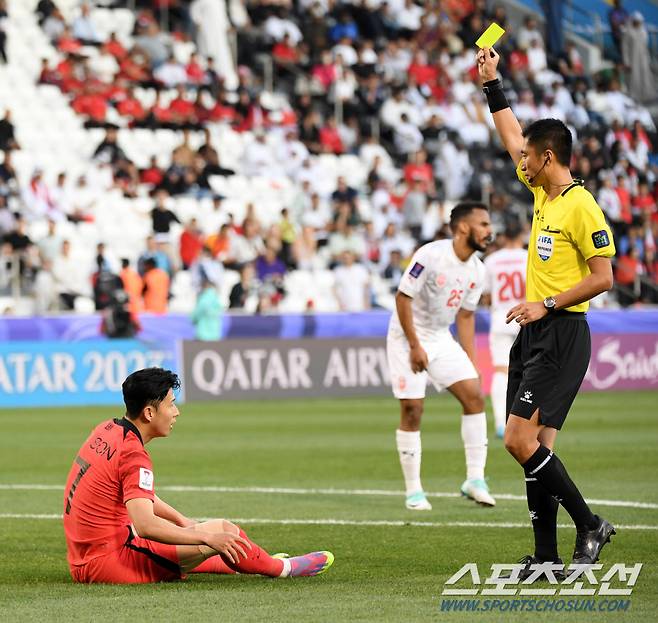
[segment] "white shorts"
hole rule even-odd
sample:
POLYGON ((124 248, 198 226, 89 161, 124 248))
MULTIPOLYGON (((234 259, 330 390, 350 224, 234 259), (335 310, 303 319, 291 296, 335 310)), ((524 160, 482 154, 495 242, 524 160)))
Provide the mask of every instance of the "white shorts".
POLYGON ((511 348, 517 336, 513 334, 495 333, 489 333, 489 345, 492 363, 495 367, 509 367, 509 356, 511 348))
POLYGON ((420 341, 428 356, 429 364, 427 371, 416 373, 412 372, 409 357, 409 346, 405 337, 389 332, 387 339, 387 355, 393 393, 397 399, 420 399, 425 397, 428 378, 439 392, 457 382, 469 379, 478 379, 478 374, 473 364, 463 349, 454 339, 450 333, 441 334, 436 340, 428 341, 420 341))

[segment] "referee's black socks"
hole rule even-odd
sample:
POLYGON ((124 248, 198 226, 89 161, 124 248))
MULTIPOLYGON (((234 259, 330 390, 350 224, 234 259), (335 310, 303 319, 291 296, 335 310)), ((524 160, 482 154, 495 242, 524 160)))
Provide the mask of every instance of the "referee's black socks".
POLYGON ((544 562, 555 561, 559 558, 557 547, 557 513, 559 505, 557 501, 539 482, 535 476, 529 476, 526 472, 526 489, 528 508, 533 528, 535 545, 535 557, 544 562))
POLYGON ((581 532, 595 528, 598 524, 597 520, 584 500, 580 492, 569 476, 564 466, 556 455, 550 450, 541 444, 533 455, 522 465, 527 478, 537 478, 538 483, 560 503, 570 515, 576 526, 577 531, 581 532))

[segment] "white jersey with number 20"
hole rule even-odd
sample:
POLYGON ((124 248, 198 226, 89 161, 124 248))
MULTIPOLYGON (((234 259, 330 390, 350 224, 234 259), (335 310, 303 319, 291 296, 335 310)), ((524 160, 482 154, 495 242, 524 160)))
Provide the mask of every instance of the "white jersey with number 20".
MULTIPOLYGON (((454 321, 460 307, 474 312, 484 287, 486 271, 481 260, 474 254, 464 262, 459 259, 454 251, 452 240, 442 240, 428 243, 419 248, 412 258, 400 281, 399 291, 413 299, 412 306, 413 320, 418 337, 422 340, 432 340, 440 333, 448 331, 449 327, 454 321)), ((394 311, 390 327, 392 331, 403 333, 396 311, 394 311)))
POLYGON ((487 282, 485 290, 491 294, 491 325, 490 332, 494 334, 508 334, 515 335, 519 329, 518 323, 513 322, 508 325, 505 321, 508 311, 515 306, 525 301, 527 253, 526 249, 502 249, 493 253, 483 261, 487 271, 487 282))

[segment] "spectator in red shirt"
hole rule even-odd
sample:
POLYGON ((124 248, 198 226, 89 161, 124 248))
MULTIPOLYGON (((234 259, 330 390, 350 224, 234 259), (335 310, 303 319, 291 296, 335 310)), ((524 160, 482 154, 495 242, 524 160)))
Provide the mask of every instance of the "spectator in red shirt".
POLYGON ((162 181, 164 176, 162 170, 158 165, 156 156, 152 156, 148 167, 140 171, 140 183, 149 185, 153 188, 157 187, 162 181))
POLYGON ((117 40, 115 31, 110 36, 108 40, 103 46, 102 51, 114 57, 119 62, 127 56, 128 52, 121 43, 117 40))
POLYGON ((85 87, 82 93, 75 97, 72 103, 72 107, 77 113, 89 117, 85 123, 85 127, 103 127, 106 125, 107 103, 104 97, 91 87, 85 87))
POLYGON ((431 192, 434 187, 434 180, 432 167, 427 161, 427 154, 424 150, 420 150, 412 156, 412 161, 406 164, 403 170, 405 181, 409 187, 415 182, 421 182, 421 188, 422 192, 431 192))
POLYGON ((615 281, 624 286, 632 286, 637 278, 641 271, 642 265, 638 257, 637 248, 638 247, 632 246, 626 255, 623 255, 617 259, 617 266, 615 270, 615 281))
POLYGON ((335 119, 331 116, 327 120, 325 126, 322 127, 319 132, 319 139, 324 153, 333 153, 339 155, 344 153, 344 147, 339 133, 337 128, 335 119))
POLYGON ((70 29, 66 27, 57 42, 57 49, 63 53, 67 53, 72 54, 76 53, 80 50, 82 46, 80 42, 76 39, 73 36, 70 29))
POLYGON ((221 121, 226 120, 232 122, 236 120, 238 116, 236 110, 225 102, 218 98, 213 108, 209 112, 209 121, 221 121))
POLYGON ((192 218, 186 225, 181 235, 179 245, 180 255, 183 268, 186 270, 194 263, 199 256, 204 244, 204 236, 200 229, 196 218, 192 218))
POLYGON ((135 96, 133 87, 129 87, 127 91, 125 99, 119 102, 116 107, 118 111, 122 116, 127 117, 134 123, 135 122, 141 121, 145 118, 147 113, 139 100, 135 96))
POLYGON ((331 51, 327 50, 323 50, 321 57, 321 63, 314 66, 311 73, 312 77, 322 88, 324 92, 327 92, 336 79, 336 68, 331 51))
POLYGON ((638 184, 638 193, 632 200, 633 214, 640 218, 644 217, 645 215, 651 218, 656 212, 656 202, 649 189, 649 184, 645 181, 638 184))
POLYGON ((171 101, 169 107, 172 117, 172 121, 182 127, 196 126, 198 121, 196 116, 195 103, 187 99, 185 95, 185 88, 180 85, 177 88, 177 97, 171 101))
POLYGON ((200 85, 205 83, 206 79, 206 74, 204 69, 201 65, 197 54, 193 53, 190 58, 185 68, 189 84, 194 85, 200 85))
POLYGON ((637 247, 631 246, 627 254, 618 258, 615 270, 615 281, 625 288, 619 292, 619 301, 622 306, 626 306, 631 304, 636 301, 637 297, 636 287, 639 277, 643 271, 642 264, 639 259, 637 247))
POLYGON ((411 63, 409 66, 408 71, 409 76, 415 78, 416 83, 418 86, 429 85, 433 85, 436 83, 439 73, 438 67, 428 64, 426 53, 422 50, 418 50, 415 54, 411 63))
POLYGON ((626 179, 623 175, 617 176, 617 185, 615 189, 621 205, 621 220, 628 225, 630 225, 632 221, 631 196, 626 184, 626 179))
POLYGON ((174 116, 172 112, 168 107, 164 106, 161 102, 160 92, 156 90, 156 95, 155 100, 148 114, 145 124, 147 127, 156 128, 172 128, 176 127, 174 120, 174 116))
POLYGON ((41 61, 41 68, 38 80, 38 84, 44 84, 59 85, 60 81, 60 77, 57 70, 50 68, 48 59, 44 58, 41 61))
POLYGON ((143 83, 149 82, 152 78, 147 58, 143 54, 133 51, 121 60, 119 65, 120 69, 118 77, 122 77, 132 82, 143 83))
POLYGON ((275 62, 285 65, 298 63, 299 59, 299 54, 297 48, 291 44, 289 35, 286 33, 281 41, 278 42, 273 46, 272 53, 275 62))

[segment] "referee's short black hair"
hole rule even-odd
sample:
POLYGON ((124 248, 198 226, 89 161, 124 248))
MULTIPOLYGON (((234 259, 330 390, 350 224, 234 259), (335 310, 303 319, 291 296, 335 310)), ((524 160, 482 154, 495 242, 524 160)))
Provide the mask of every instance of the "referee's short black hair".
POLYGON ((573 141, 571 132, 563 122, 556 119, 549 118, 538 120, 532 123, 523 130, 523 135, 539 154, 549 148, 554 153, 557 160, 561 165, 569 166, 571 158, 573 141))
POLYGON ((455 231, 458 223, 464 219, 477 209, 488 211, 488 207, 484 204, 480 202, 470 201, 462 202, 456 205, 452 210, 450 214, 450 222, 449 224, 451 231, 455 231))
POLYGON ((126 408, 126 414, 129 419, 136 419, 146 406, 152 406, 157 407, 167 395, 170 389, 177 390, 181 387, 178 375, 162 368, 152 367, 136 371, 128 376, 122 384, 123 397, 126 408))

